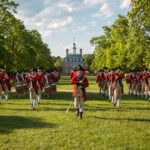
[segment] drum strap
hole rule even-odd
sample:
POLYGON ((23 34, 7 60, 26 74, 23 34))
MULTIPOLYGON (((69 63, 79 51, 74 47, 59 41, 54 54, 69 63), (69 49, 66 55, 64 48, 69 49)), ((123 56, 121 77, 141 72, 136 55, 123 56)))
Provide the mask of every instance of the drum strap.
POLYGON ((46 84, 49 83, 49 79, 47 75, 45 75, 46 80, 46 84))

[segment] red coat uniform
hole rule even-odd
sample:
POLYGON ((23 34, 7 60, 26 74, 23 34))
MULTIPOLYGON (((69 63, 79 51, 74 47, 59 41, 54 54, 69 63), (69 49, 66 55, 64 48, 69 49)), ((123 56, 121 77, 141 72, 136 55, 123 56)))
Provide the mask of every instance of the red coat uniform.
POLYGON ((4 90, 4 79, 5 73, 4 72, 0 72, 0 84, 4 90))
POLYGON ((108 74, 108 77, 107 75, 106 80, 108 83, 113 82, 114 82, 115 78, 114 74, 108 74))
MULTIPOLYGON (((48 80, 48 82, 53 82, 54 81, 54 77, 51 75, 47 75, 48 80)), ((43 84, 46 83, 46 74, 44 77, 43 75, 43 79, 42 82, 43 84)))
POLYGON ((38 80, 41 90, 43 86, 42 80, 43 82, 44 74, 42 72, 40 73, 38 73, 38 80))
POLYGON ((136 76, 137 82, 141 82, 141 74, 139 73, 140 74, 136 74, 136 76))
POLYGON ((75 72, 74 72, 70 74, 70 79, 72 79, 74 75, 78 74, 75 72))
POLYGON ((136 83, 137 81, 137 76, 135 74, 131 74, 130 77, 132 83, 136 83))
MULTIPOLYGON (((33 87, 36 93, 38 94, 38 87, 37 83, 39 78, 38 79, 38 75, 31 75, 26 79, 28 80, 26 80, 29 85, 30 83, 33 84, 33 87)), ((30 87, 29 86, 29 88, 30 88, 30 87)))
POLYGON ((23 82, 23 80, 20 74, 16 75, 15 75, 13 79, 14 82, 23 82))
POLYGON ((149 75, 148 73, 143 73, 142 71, 141 78, 141 84, 142 84, 144 80, 148 83, 148 79, 149 75))
POLYGON ((121 73, 119 74, 115 73, 114 76, 114 80, 115 78, 113 85, 113 89, 115 89, 116 83, 115 79, 116 80, 118 77, 120 84, 121 88, 123 89, 123 85, 122 80, 124 77, 125 76, 121 73))
MULTIPOLYGON (((75 72, 70 74, 70 79, 71 79, 78 74, 76 73, 78 72, 75 72)), ((85 72, 82 72, 83 77, 85 74, 85 72)))
POLYGON ((4 85, 8 87, 9 90, 11 90, 10 77, 4 77, 4 85))
POLYGON ((105 83, 103 82, 105 78, 103 71, 102 73, 98 74, 96 81, 97 83, 98 81, 99 85, 103 85, 105 83))
MULTIPOLYGON (((88 85, 88 81, 86 77, 82 75, 83 83, 84 90, 83 88, 82 93, 82 97, 85 101, 86 98, 86 95, 85 88, 88 87, 89 83, 88 85)), ((78 87, 78 83, 77 76, 76 74, 71 80, 71 84, 74 84, 74 87, 73 96, 76 96, 76 92, 78 87)))

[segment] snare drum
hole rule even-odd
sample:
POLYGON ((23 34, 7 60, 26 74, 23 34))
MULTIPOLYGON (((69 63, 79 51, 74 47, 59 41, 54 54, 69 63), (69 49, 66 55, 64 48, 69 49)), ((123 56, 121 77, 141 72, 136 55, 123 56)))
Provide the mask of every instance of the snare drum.
POLYGON ((45 95, 49 96, 53 94, 52 91, 52 86, 49 84, 48 84, 44 86, 44 91, 45 95))
POLYGON ((24 93, 28 92, 29 89, 27 84, 25 83, 22 84, 24 93))
POLYGON ((24 94, 24 86, 23 88, 22 83, 18 83, 15 85, 16 91, 16 93, 20 95, 24 94))

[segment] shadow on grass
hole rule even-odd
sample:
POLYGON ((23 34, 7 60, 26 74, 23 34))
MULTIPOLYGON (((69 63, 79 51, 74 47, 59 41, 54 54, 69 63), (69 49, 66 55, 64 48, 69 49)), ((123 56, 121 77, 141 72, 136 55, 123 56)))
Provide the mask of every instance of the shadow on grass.
POLYGON ((142 119, 136 118, 138 119, 124 118, 106 118, 102 117, 92 116, 90 117, 101 120, 110 120, 121 121, 125 120, 123 121, 130 121, 143 122, 150 122, 150 119, 142 119))
POLYGON ((9 133, 13 131, 15 129, 29 129, 44 128, 52 128, 56 126, 55 124, 49 123, 43 121, 39 118, 30 118, 18 116, 0 116, 0 134, 5 133, 9 133))

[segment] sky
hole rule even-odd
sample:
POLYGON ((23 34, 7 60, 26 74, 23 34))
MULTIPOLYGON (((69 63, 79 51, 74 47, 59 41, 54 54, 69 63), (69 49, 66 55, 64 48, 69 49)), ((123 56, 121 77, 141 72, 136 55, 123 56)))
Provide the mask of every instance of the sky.
POLYGON ((65 57, 66 53, 66 49, 68 48, 70 53, 72 53, 73 42, 75 41, 77 48, 77 53, 79 53, 79 49, 83 48, 83 54, 93 53, 94 47, 90 43, 90 39, 93 37, 99 36, 103 34, 102 26, 110 26, 117 18, 118 14, 126 15, 129 10, 130 0, 13 0, 19 4, 17 11, 18 12, 15 16, 23 21, 27 29, 30 30, 36 29, 41 35, 44 42, 48 44, 48 45, 51 50, 51 56, 58 56, 65 57))

